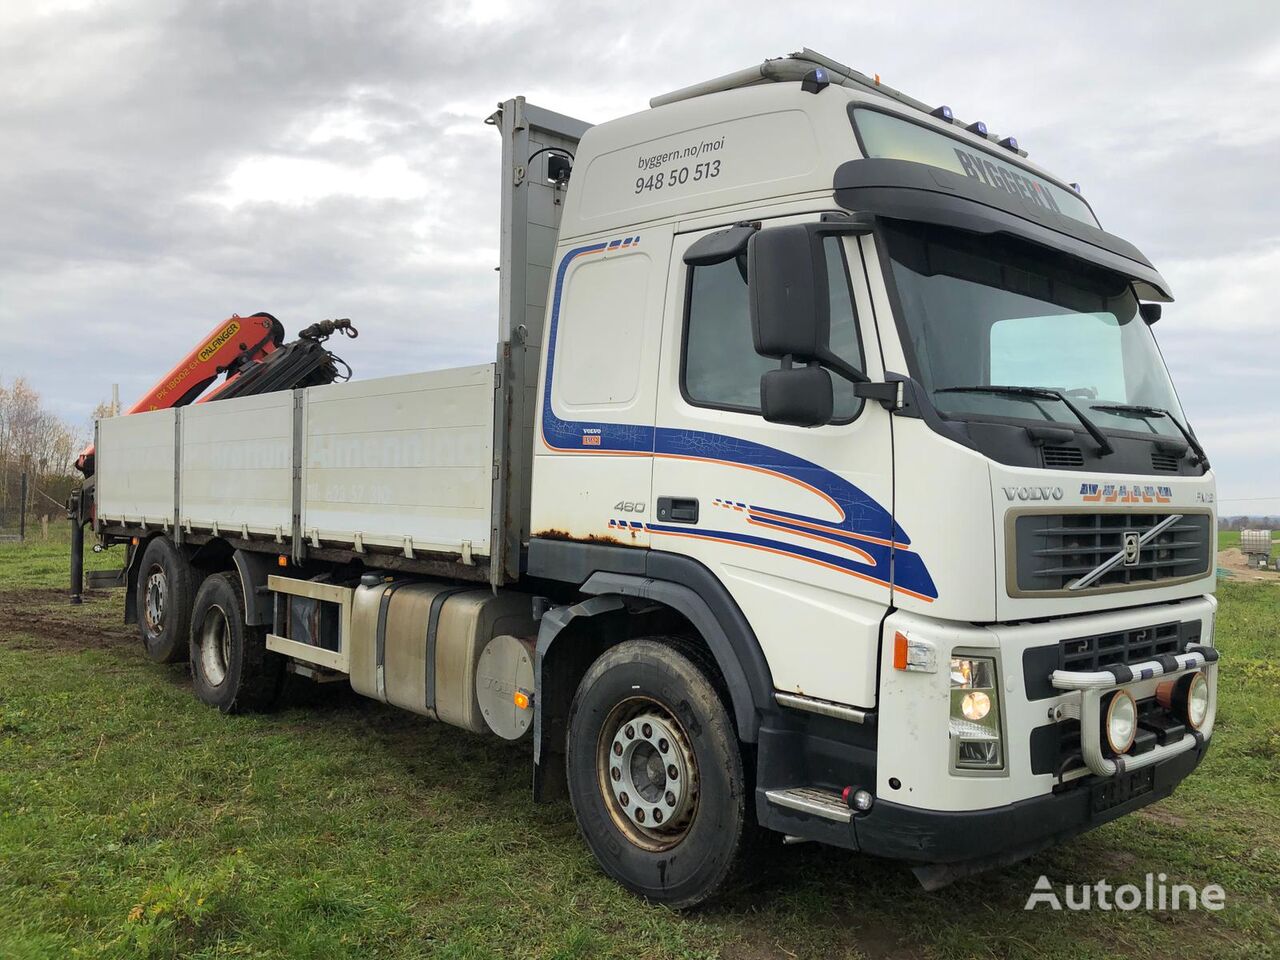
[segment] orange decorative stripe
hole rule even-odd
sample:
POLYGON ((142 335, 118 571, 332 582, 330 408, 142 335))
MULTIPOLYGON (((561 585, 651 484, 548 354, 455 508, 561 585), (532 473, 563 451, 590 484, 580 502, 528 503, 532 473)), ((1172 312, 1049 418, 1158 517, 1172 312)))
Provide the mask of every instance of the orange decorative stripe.
POLYGON ((748 518, 749 524, 783 532, 817 541, 827 545, 841 548, 850 551, 867 564, 873 567, 878 566, 877 561, 864 551, 852 545, 828 537, 824 537, 816 534, 805 533, 765 521, 748 518))
MULTIPOLYGON (((800 560, 830 569, 888 589, 891 585, 887 582, 816 559, 805 557, 768 547, 697 534, 658 530, 650 530, 651 535, 662 535, 704 540, 711 542, 726 543, 770 553, 790 559, 800 560)), ((933 603, 933 598, 893 585, 893 589, 925 602, 933 603)))
POLYGON ((911 550, 908 545, 885 539, 852 532, 835 527, 792 518, 753 507, 751 510, 752 516, 769 518, 821 531, 836 532, 848 537, 862 541, 904 550, 911 550))

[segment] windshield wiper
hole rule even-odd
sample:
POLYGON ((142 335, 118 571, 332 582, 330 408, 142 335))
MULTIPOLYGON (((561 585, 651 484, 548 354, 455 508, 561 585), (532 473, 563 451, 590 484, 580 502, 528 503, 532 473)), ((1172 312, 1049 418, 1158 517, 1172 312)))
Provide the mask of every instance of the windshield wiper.
POLYGON ((1070 412, 1074 415, 1098 445, 1098 452, 1101 457, 1114 453, 1114 448, 1106 436, 1086 414, 1061 391, 1050 388, 994 385, 972 385, 941 388, 933 392, 940 393, 989 393, 1032 398, 1057 400, 1066 406, 1070 412))
POLYGON ((1208 466, 1207 456, 1203 448, 1186 426, 1167 409, 1138 404, 1106 403, 1108 404, 1090 404, 1091 409, 1121 413, 1131 413, 1150 418, 1167 418, 1182 435, 1198 459, 1198 463, 1208 466))

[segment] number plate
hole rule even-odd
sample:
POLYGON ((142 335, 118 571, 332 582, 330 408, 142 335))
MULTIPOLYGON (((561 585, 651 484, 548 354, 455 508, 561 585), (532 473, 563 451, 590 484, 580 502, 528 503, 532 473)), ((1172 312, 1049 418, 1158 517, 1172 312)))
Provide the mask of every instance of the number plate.
POLYGON ((1123 773, 1092 787, 1092 812, 1097 814, 1151 792, 1154 787, 1154 765, 1139 770, 1123 773))

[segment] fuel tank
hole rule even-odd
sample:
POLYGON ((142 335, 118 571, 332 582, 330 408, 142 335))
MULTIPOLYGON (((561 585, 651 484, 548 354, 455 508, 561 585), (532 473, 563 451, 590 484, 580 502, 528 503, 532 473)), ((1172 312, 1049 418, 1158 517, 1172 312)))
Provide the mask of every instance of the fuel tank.
POLYGON ((532 617, 532 597, 512 591, 498 592, 442 582, 391 580, 357 588, 353 601, 351 629, 350 682, 355 692, 478 733, 489 731, 476 697, 476 665, 487 642, 497 635, 533 636, 538 628, 532 617))

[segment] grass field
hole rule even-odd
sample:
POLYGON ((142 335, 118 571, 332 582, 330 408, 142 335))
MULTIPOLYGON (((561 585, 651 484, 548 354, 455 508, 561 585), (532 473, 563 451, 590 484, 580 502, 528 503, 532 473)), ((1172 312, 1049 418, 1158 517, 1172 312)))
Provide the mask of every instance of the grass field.
POLYGON ((0 545, 0 956, 8 960, 73 957, 473 958, 870 957, 1271 957, 1280 950, 1280 668, 1275 636, 1280 620, 1280 585, 1223 583, 1217 634, 1224 658, 1216 744, 1199 771, 1170 799, 1011 868, 926 894, 904 867, 817 846, 772 846, 754 862, 746 886, 708 908, 684 916, 635 900, 601 875, 578 838, 568 806, 530 803, 528 751, 421 721, 332 687, 292 686, 277 713, 225 718, 193 699, 184 668, 146 664, 133 631, 121 624, 120 593, 98 593, 77 609, 65 603, 65 545, 0 545), (1222 884, 1228 899, 1222 912, 1026 912, 1022 909, 1039 874, 1055 883, 1140 883, 1149 871, 1195 885, 1222 884))

